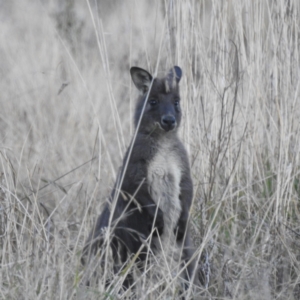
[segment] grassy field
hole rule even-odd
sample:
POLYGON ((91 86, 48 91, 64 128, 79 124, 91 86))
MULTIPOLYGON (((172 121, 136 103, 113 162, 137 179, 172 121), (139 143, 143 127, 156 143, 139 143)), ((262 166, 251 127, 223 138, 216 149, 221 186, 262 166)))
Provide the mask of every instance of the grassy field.
MULTIPOLYGON (((0 8, 0 299, 125 299, 128 294, 117 291, 123 276, 116 276, 110 288, 105 290, 105 280, 110 276, 108 267, 99 281, 88 288, 84 286, 86 271, 80 263, 80 255, 85 241, 110 192, 124 153, 134 132, 132 115, 137 94, 130 77, 129 68, 134 65, 145 68, 153 74, 162 75, 174 65, 182 67, 181 95, 183 110, 183 119, 180 134, 189 152, 195 193, 192 211, 192 228, 194 243, 201 258, 199 267, 206 270, 206 283, 201 288, 187 290, 188 298, 203 299, 300 299, 300 87, 300 1, 294 0, 160 1, 128 1, 17 0, 1 2, 0 8)), ((137 275, 137 299, 178 299, 179 288, 171 271, 156 266, 155 277, 151 272, 137 275)))

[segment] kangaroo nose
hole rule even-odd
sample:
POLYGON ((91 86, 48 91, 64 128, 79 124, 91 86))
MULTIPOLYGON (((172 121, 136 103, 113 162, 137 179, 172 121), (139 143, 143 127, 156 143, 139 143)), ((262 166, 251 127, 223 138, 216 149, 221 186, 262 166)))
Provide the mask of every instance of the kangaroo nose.
POLYGON ((174 129, 176 125, 176 120, 174 116, 170 115, 166 115, 162 116, 161 122, 162 126, 164 129, 164 130, 168 131, 174 129))

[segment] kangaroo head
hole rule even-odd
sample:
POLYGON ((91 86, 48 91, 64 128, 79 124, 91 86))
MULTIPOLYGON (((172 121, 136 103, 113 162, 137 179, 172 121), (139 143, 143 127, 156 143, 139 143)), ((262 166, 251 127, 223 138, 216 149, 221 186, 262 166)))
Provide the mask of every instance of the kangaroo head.
POLYGON ((153 78, 146 70, 136 67, 132 67, 130 71, 132 79, 135 85, 140 92, 135 113, 135 125, 137 125, 140 118, 145 101, 147 101, 138 132, 150 133, 155 132, 167 132, 176 130, 180 124, 181 114, 179 88, 179 83, 182 75, 182 71, 178 66, 174 66, 167 74, 164 78, 153 78))

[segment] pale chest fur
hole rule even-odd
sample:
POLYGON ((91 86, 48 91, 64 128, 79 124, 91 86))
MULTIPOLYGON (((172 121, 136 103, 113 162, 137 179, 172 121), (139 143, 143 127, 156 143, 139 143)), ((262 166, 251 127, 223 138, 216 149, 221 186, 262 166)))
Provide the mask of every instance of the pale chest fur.
POLYGON ((148 168, 147 179, 150 194, 152 198, 162 211, 164 216, 164 232, 162 238, 170 238, 173 234, 175 228, 178 222, 182 209, 179 197, 180 193, 180 185, 182 174, 181 160, 178 154, 174 149, 174 147, 170 141, 164 140, 158 148, 157 152, 149 164, 148 168))

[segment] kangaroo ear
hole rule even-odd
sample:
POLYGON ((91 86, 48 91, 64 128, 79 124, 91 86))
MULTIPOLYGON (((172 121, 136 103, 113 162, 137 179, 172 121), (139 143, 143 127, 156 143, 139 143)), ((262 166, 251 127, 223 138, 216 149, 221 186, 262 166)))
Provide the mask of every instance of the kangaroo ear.
POLYGON ((175 75, 175 79, 177 83, 178 84, 182 76, 182 71, 180 67, 176 66, 172 67, 174 68, 171 68, 167 76, 169 78, 172 80, 174 79, 174 75, 175 75))
POLYGON ((132 79, 134 83, 138 90, 143 91, 141 92, 146 93, 151 85, 152 77, 147 71, 138 67, 131 67, 130 71, 132 79))

